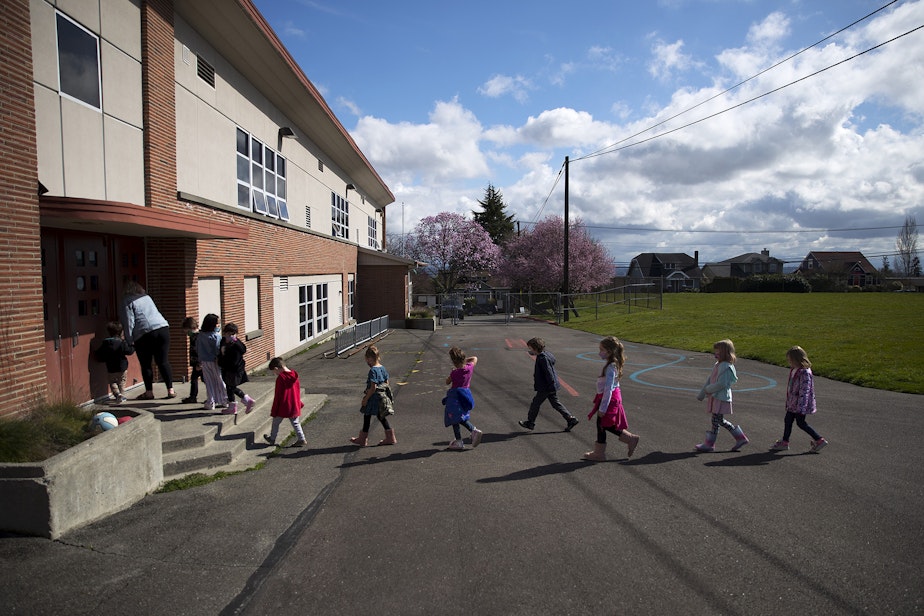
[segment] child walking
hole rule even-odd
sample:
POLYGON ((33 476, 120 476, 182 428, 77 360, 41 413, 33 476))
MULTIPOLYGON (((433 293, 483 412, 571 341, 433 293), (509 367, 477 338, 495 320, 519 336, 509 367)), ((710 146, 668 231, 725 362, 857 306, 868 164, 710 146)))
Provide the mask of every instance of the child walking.
POLYGON ((470 412, 474 405, 474 401, 470 389, 470 385, 474 369, 478 360, 476 356, 467 357, 463 350, 457 347, 452 347, 448 353, 454 366, 446 380, 446 384, 451 386, 443 400, 445 406, 444 415, 445 426, 452 426, 455 439, 449 443, 448 450, 464 450, 465 446, 461 436, 460 426, 464 426, 471 434, 471 444, 473 448, 480 444, 483 432, 470 423, 470 412))
POLYGON ((391 401, 389 385, 389 376, 387 371, 380 361, 380 353, 376 346, 370 345, 366 350, 364 356, 369 369, 367 376, 366 387, 362 400, 360 411, 364 416, 362 429, 356 437, 351 437, 350 441, 355 445, 365 447, 368 443, 368 434, 373 416, 377 417, 385 432, 385 438, 380 441, 378 445, 393 445, 397 443, 394 431, 388 421, 388 417, 391 401))
POLYGON ((706 411, 711 414, 712 422, 712 428, 706 432, 705 440, 695 446, 696 450, 702 452, 711 452, 715 450, 715 444, 720 427, 727 429, 736 441, 731 450, 736 451, 748 444, 749 440, 739 425, 735 426, 723 417, 727 414, 732 414, 732 395, 731 386, 738 380, 734 364, 736 360, 735 350, 732 340, 724 339, 715 343, 713 347, 716 362, 709 377, 697 396, 700 401, 707 399, 706 411))
POLYGON ((192 369, 190 380, 189 394, 186 398, 182 399, 183 403, 197 403, 199 380, 204 380, 198 354, 197 345, 197 341, 199 329, 194 318, 188 315, 183 321, 182 326, 188 337, 189 341, 189 364, 192 369))
POLYGON ((263 434, 264 440, 271 445, 275 445, 280 425, 285 418, 289 419, 297 436, 297 440, 292 446, 297 447, 304 447, 307 443, 299 418, 303 406, 299 378, 297 372, 287 367, 282 357, 276 357, 271 360, 268 367, 277 375, 274 398, 271 409, 272 424, 270 434, 263 434))
POLYGON ((239 386, 249 381, 245 368, 244 354, 246 353, 246 345, 237 338, 238 328, 235 323, 227 323, 222 330, 223 335, 220 345, 218 363, 221 368, 221 375, 226 387, 228 406, 221 413, 235 415, 237 411, 237 402, 235 396, 241 397, 246 407, 245 413, 250 413, 256 401, 241 390, 239 386))
POLYGON ((538 415, 541 404, 547 399, 551 405, 566 421, 565 432, 569 431, 580 423, 558 399, 557 392, 560 385, 554 366, 556 361, 553 354, 545 350, 545 343, 542 338, 534 337, 527 342, 528 351, 530 355, 535 356, 534 377, 534 389, 536 393, 529 408, 527 419, 518 421, 519 426, 532 431, 535 427, 535 421, 538 415))
POLYGON ((631 458, 639 442, 640 437, 628 431, 628 424, 621 397, 620 382, 626 357, 624 345, 616 337, 610 336, 601 340, 599 344, 599 357, 606 362, 597 381, 597 392, 592 410, 588 415, 588 421, 596 416, 597 436, 593 451, 587 452, 582 456, 584 460, 599 462, 606 461, 606 433, 610 432, 616 435, 619 441, 627 444, 627 457, 631 458))
POLYGON ((203 376, 203 381, 206 387, 206 398, 203 409, 212 410, 219 406, 227 406, 227 389, 222 379, 221 372, 218 362, 221 340, 222 339, 219 326, 219 316, 209 312, 204 318, 196 342, 197 353, 203 376))
POLYGON ((128 363, 127 356, 135 353, 133 346, 123 338, 123 327, 119 321, 110 321, 106 327, 108 336, 96 352, 97 360, 106 363, 108 381, 115 404, 124 403, 127 399, 124 393, 128 363))
POLYGON ((770 447, 770 451, 784 451, 789 449, 789 442, 794 422, 812 438, 810 451, 818 452, 828 444, 827 440, 819 435, 806 421, 806 415, 816 413, 816 403, 814 389, 813 375, 810 362, 805 351, 799 346, 793 346, 786 355, 790 368, 785 406, 784 431, 782 439, 777 441, 770 447))

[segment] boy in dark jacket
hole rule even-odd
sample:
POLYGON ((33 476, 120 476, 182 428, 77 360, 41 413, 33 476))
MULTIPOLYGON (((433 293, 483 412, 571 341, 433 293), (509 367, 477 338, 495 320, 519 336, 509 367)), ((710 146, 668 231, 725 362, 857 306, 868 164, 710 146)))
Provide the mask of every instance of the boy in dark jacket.
POLYGON ((534 389, 536 393, 529 408, 527 420, 517 422, 521 427, 533 431, 541 404, 548 399, 553 408, 567 421, 565 432, 569 431, 580 422, 578 421, 558 399, 557 392, 560 386, 554 367, 555 359, 551 353, 545 350, 545 344, 543 338, 531 338, 527 343, 529 354, 535 356, 534 379, 534 389))
POLYGON ((124 394, 128 364, 127 356, 134 354, 134 347, 122 337, 123 327, 119 321, 110 321, 106 327, 109 335, 98 349, 95 354, 97 360, 106 364, 110 389, 116 404, 121 404, 127 400, 124 394))
POLYGON ((182 326, 188 337, 189 341, 189 364, 192 369, 190 381, 189 395, 181 401, 184 403, 197 403, 199 379, 204 381, 197 348, 197 341, 199 329, 196 321, 192 316, 187 316, 183 321, 182 326))

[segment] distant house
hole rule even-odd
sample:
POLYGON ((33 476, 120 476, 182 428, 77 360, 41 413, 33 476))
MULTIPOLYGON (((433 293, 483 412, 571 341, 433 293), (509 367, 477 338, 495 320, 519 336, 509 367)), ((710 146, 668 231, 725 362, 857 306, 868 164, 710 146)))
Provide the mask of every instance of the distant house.
POLYGON ((700 289, 703 274, 698 264, 699 252, 695 251, 693 258, 684 253, 642 253, 632 259, 627 276, 629 282, 652 278, 660 278, 662 282, 662 287, 664 291, 678 292, 688 290, 700 289))
POLYGON ((718 262, 704 265, 702 269, 704 279, 713 280, 720 278, 747 278, 754 275, 765 274, 783 274, 784 261, 770 256, 769 250, 764 249, 759 253, 747 253, 718 262))
POLYGON ((808 253, 801 263, 796 272, 806 277, 825 275, 843 279, 848 286, 863 287, 879 283, 879 273, 861 252, 826 252, 814 251, 808 253))

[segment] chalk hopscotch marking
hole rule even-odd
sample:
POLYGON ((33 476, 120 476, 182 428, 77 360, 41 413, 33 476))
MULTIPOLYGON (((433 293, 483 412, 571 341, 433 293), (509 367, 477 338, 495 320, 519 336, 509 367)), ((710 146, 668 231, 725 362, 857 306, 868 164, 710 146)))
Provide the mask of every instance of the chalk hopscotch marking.
MULTIPOLYGON (((667 385, 648 381, 641 377, 649 372, 670 367, 686 361, 689 356, 663 353, 661 354, 675 359, 659 364, 655 364, 629 374, 630 380, 645 386, 677 391, 688 391, 699 392, 699 387, 693 388, 667 385)), ((734 386, 733 390, 737 392, 763 391, 775 388, 778 384, 775 379, 754 373, 738 371, 739 376, 747 376, 766 383, 761 386, 747 387, 741 388, 734 386)), ((603 363, 596 354, 583 353, 576 356, 581 359, 598 363, 603 363)), ((701 369, 704 371, 710 371, 712 367, 701 369)), ((627 366, 633 364, 628 361, 627 366)))

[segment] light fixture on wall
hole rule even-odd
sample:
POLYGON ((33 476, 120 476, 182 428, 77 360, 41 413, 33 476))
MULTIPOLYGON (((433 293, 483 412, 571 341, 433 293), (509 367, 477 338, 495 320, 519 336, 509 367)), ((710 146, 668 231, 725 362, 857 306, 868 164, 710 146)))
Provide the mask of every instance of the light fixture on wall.
POLYGON ((298 139, 294 132, 292 128, 288 126, 281 126, 278 131, 278 138, 277 151, 281 152, 282 148, 283 139, 286 138, 298 139))
POLYGON ((355 185, 351 183, 350 183, 346 185, 345 190, 345 197, 348 202, 348 193, 351 189, 355 191, 356 189, 355 185))

